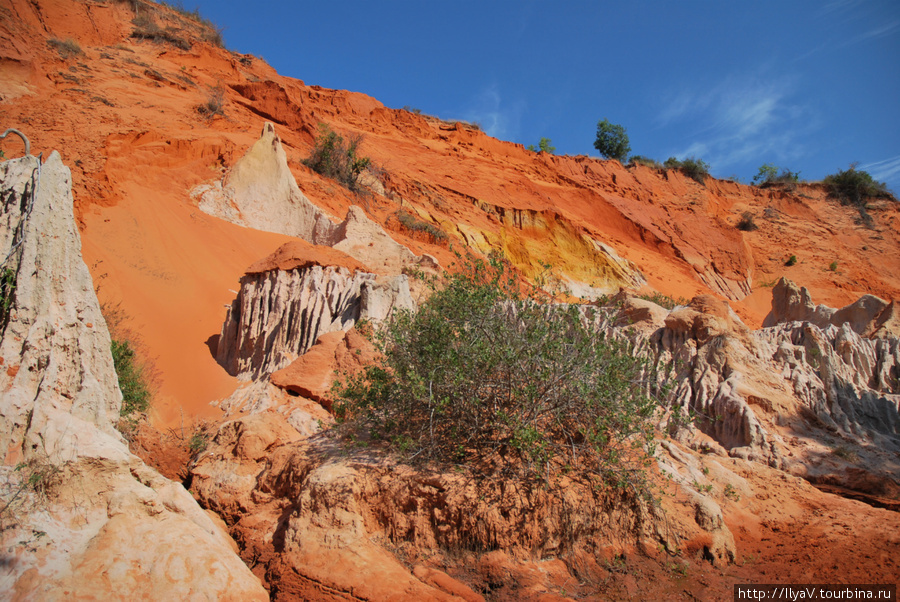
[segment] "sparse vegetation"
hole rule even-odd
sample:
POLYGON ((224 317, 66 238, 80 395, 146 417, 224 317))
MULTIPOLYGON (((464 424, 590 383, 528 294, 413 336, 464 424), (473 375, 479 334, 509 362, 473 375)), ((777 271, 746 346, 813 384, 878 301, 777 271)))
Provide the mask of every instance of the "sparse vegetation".
POLYGON ((164 0, 160 3, 170 8, 182 16, 194 22, 202 27, 204 31, 201 37, 201 39, 218 47, 224 47, 224 43, 221 29, 214 23, 201 15, 198 8, 191 10, 186 9, 182 2, 168 2, 164 0))
POLYGON ((724 497, 731 500, 736 502, 740 500, 741 497, 737 490, 729 483, 725 485, 723 492, 724 497))
POLYGON ((706 178, 709 174, 709 165, 700 159, 689 157, 679 161, 676 157, 671 157, 665 161, 664 166, 667 169, 676 169, 701 184, 704 184, 706 178))
POLYGON ((849 462, 854 463, 859 460, 859 456, 855 451, 843 444, 839 444, 832 449, 832 453, 836 456, 849 462))
POLYGON ((837 261, 833 261, 828 267, 829 271, 836 272, 838 268, 838 263, 837 261))
POLYGON ((141 8, 146 7, 146 3, 142 0, 114 0, 118 3, 123 4, 127 4, 132 11, 132 12, 137 13, 141 8))
POLYGON ((407 457, 470 465, 481 474, 519 474, 525 478, 550 477, 564 471, 643 492, 644 472, 653 436, 652 415, 657 404, 645 394, 642 374, 646 364, 632 355, 631 350, 590 330, 577 305, 555 305, 539 302, 548 295, 537 287, 524 289, 507 264, 493 256, 489 261, 469 259, 461 272, 447 276, 445 286, 435 291, 416 313, 398 312, 376 337, 384 361, 336 385, 338 416, 351 419, 344 429, 364 428, 407 457))
POLYGON ((188 445, 189 449, 194 456, 198 455, 207 449, 209 442, 209 436, 203 429, 199 429, 192 434, 192 435, 188 445))
POLYGON ((655 169, 662 169, 663 166, 659 163, 651 158, 639 155, 634 155, 629 158, 629 163, 633 165, 639 164, 655 169))
POLYGON ((179 35, 177 29, 170 27, 161 28, 151 16, 145 13, 139 13, 131 22, 136 26, 131 35, 132 38, 146 40, 150 40, 156 43, 166 43, 186 51, 191 49, 191 45, 189 41, 179 35))
POLYGON ((758 174, 752 179, 753 183, 762 186, 779 183, 786 183, 784 184, 797 183, 799 180, 799 172, 792 172, 785 168, 780 168, 772 164, 767 163, 760 166, 758 174))
POLYGON ((787 261, 785 262, 785 266, 790 267, 795 265, 798 263, 798 259, 796 255, 791 255, 787 261))
POLYGON ((47 39, 47 44, 58 52, 60 57, 65 60, 73 56, 79 56, 84 54, 84 53, 79 44, 74 40, 68 37, 66 40, 60 40, 55 38, 47 39))
POLYGON ((326 124, 320 124, 318 136, 311 154, 303 163, 318 173, 337 181, 352 191, 358 191, 358 177, 370 164, 370 158, 358 156, 358 150, 363 138, 359 135, 351 135, 346 142, 342 136, 331 130, 326 124))
POLYGON ((755 222, 754 216, 751 212, 747 211, 745 213, 744 211, 740 220, 736 226, 738 230, 745 231, 754 231, 758 229, 758 226, 755 222))
POLYGON ((839 200, 842 205, 851 205, 861 208, 861 214, 869 200, 879 198, 896 200, 894 196, 887 188, 886 184, 875 181, 868 172, 856 169, 856 164, 852 164, 847 170, 826 176, 823 182, 828 190, 830 196, 839 200))
POLYGON ((16 282, 16 272, 12 269, 8 267, 0 270, 0 330, 6 325, 10 310, 14 301, 16 282))
POLYGON ((221 84, 218 84, 214 87, 209 88, 206 101, 197 107, 197 110, 200 114, 208 119, 212 119, 216 116, 224 116, 225 92, 221 84))
POLYGON ((396 214, 398 221, 407 229, 414 232, 423 232, 430 236, 435 243, 442 242, 448 239, 447 234, 438 228, 432 225, 417 219, 412 215, 401 209, 396 214))
POLYGON ((652 302, 665 308, 671 310, 679 306, 685 306, 689 304, 689 300, 680 297, 676 298, 657 292, 652 292, 654 293, 636 295, 637 298, 652 302))
POLYGON ((545 152, 549 154, 554 154, 556 148, 551 145, 551 140, 548 138, 541 137, 538 146, 530 145, 525 148, 528 150, 534 152, 545 152))
POLYGON ((111 339, 111 350, 120 388, 123 395, 123 399, 120 414, 123 418, 135 418, 135 415, 145 413, 149 410, 151 394, 144 368, 138 361, 131 343, 127 340, 111 339))
POLYGON ((594 146, 600 153, 604 157, 624 162, 631 149, 626 131, 623 126, 611 123, 605 118, 597 123, 597 133, 594 146))

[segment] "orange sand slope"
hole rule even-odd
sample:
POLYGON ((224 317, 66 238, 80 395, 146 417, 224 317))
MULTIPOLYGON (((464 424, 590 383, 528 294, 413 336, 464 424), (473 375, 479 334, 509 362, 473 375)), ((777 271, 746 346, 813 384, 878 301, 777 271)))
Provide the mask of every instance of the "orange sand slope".
MULTIPOLYGON (((120 303, 128 327, 141 334, 144 354, 153 360, 160 375, 155 421, 164 427, 218 412, 208 402, 228 395, 236 384, 214 361, 206 343, 219 332, 224 313, 245 270, 292 238, 238 227, 201 213, 189 193, 194 186, 219 178, 256 140, 265 120, 274 122, 301 190, 318 206, 338 217, 355 203, 416 254, 431 253, 447 266, 453 258, 446 244, 405 228, 396 215, 400 209, 444 232, 455 247, 501 250, 526 275, 535 274, 546 261, 589 294, 612 291, 622 284, 622 264, 645 278, 648 287, 678 298, 708 292, 727 299, 750 326, 759 326, 769 309, 770 287, 782 274, 810 290, 817 302, 839 307, 868 292, 887 299, 900 297, 900 233, 897 204, 881 203, 871 209, 875 227, 857 225, 857 212, 828 200, 820 184, 764 189, 711 179, 703 186, 679 174, 585 157, 559 157, 529 152, 519 145, 493 139, 470 126, 394 110, 363 94, 326 90, 278 74, 261 60, 204 43, 200 26, 165 8, 156 9, 155 19, 191 42, 191 50, 131 38, 133 15, 125 3, 8 0, 0 27, 0 95, 5 127, 16 127, 30 136, 34 153, 59 149, 72 171, 85 257, 105 302, 120 303), (321 121, 342 133, 363 133, 362 151, 383 169, 373 192, 359 197, 303 166, 321 121), (206 119, 197 111, 217 86, 225 93, 224 115, 206 119), (75 39, 84 53, 63 59, 46 39, 75 39), (752 213, 760 230, 743 233, 734 227, 744 212, 752 213), (791 254, 798 257, 796 266, 784 266, 791 254)), ((8 157, 21 151, 13 140, 1 143, 8 157)))

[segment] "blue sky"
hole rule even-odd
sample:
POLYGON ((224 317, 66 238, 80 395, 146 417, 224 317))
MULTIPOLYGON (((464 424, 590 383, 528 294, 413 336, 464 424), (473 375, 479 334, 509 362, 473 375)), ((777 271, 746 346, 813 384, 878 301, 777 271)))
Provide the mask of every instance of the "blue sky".
POLYGON ((282 74, 316 85, 367 93, 393 109, 409 106, 442 118, 476 121, 492 136, 528 145, 549 137, 558 154, 598 154, 593 147, 597 121, 604 118, 627 128, 633 152, 662 161, 670 156, 703 158, 717 177, 737 176, 748 183, 764 162, 799 171, 802 179, 817 180, 854 162, 900 193, 900 0, 662 1, 546 1, 456 0, 306 2, 206 0, 185 3, 222 27, 228 48, 262 57, 282 74))

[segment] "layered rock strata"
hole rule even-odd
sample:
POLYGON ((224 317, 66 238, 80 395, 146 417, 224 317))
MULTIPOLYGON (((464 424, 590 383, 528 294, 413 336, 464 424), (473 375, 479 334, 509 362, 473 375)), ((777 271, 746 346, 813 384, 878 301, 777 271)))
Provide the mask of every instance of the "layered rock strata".
POLYGON ((0 223, 0 252, 3 258, 3 319, 0 352, 0 439, 4 456, 0 472, 0 547, 4 550, 0 564, 0 590, 15 599, 52 600, 75 597, 81 599, 182 599, 265 600, 267 594, 235 553, 234 542, 179 484, 168 481, 131 453, 114 427, 122 400, 110 351, 110 337, 81 254, 81 243, 72 212, 71 174, 54 151, 43 165, 34 156, 0 163, 0 223))

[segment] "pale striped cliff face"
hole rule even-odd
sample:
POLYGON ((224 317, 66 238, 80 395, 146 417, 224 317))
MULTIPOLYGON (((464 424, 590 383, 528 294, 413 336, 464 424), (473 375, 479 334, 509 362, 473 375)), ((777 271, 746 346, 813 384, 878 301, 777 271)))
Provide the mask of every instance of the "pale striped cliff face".
POLYGON ((3 259, 3 310, 0 328, 0 398, 0 500, 4 561, 0 573, 0 588, 10 598, 48 600, 72 596, 99 598, 168 598, 267 599, 259 582, 234 553, 229 536, 203 511, 181 484, 165 479, 131 453, 116 427, 122 400, 110 350, 110 337, 82 252, 72 209, 71 175, 56 151, 43 164, 33 155, 0 163, 0 253, 3 259))

